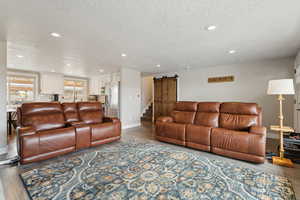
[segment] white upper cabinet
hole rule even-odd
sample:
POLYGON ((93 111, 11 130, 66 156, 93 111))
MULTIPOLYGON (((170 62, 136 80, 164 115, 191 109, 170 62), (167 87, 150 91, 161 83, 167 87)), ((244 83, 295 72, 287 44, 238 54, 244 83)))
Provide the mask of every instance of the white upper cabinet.
POLYGON ((91 77, 89 81, 89 94, 92 95, 100 95, 100 87, 101 89, 99 77, 91 77))
POLYGON ((94 76, 90 77, 89 84, 89 94, 92 95, 101 95, 102 87, 110 87, 120 81, 120 73, 109 73, 111 74, 107 74, 96 76, 94 76))
POLYGON ((41 89, 40 93, 43 94, 64 94, 64 75, 59 73, 55 73, 43 72, 42 74, 41 72, 40 83, 40 89, 41 89))

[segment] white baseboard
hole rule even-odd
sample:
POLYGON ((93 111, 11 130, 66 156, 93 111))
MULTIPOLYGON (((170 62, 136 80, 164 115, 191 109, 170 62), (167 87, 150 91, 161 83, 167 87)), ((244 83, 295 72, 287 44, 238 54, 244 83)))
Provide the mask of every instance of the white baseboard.
POLYGON ((122 129, 127 129, 141 126, 141 123, 135 123, 137 124, 132 124, 124 126, 122 126, 122 129))
POLYGON ((8 152, 8 146, 7 145, 5 146, 0 148, 0 155, 5 154, 8 152))

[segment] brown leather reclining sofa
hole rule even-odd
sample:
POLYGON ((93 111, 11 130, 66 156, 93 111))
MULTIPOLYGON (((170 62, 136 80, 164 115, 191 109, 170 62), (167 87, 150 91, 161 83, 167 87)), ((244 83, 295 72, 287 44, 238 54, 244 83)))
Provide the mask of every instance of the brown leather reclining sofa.
POLYGON ((156 138, 161 141, 172 143, 200 150, 213 152, 213 153, 238 159, 258 163, 263 163, 265 159, 266 128, 262 126, 261 110, 256 103, 246 103, 230 102, 226 103, 210 102, 177 102, 173 111, 170 117, 159 117, 156 122, 156 138))
POLYGON ((118 118, 110 118, 104 117, 101 103, 97 102, 62 103, 55 102, 53 103, 24 103, 18 110, 18 119, 20 127, 18 128, 19 138, 19 148, 20 162, 23 164, 42 160, 54 157, 81 149, 118 140, 120 139, 121 131, 121 124, 118 118))

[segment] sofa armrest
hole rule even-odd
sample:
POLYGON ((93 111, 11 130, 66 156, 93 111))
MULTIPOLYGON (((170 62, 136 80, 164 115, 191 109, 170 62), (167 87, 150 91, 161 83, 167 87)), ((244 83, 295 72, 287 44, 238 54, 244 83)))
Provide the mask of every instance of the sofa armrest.
POLYGON ((156 121, 157 122, 163 122, 164 123, 169 122, 173 122, 173 118, 168 116, 161 116, 163 117, 158 117, 156 121))
POLYGON ((24 136, 33 135, 37 132, 36 131, 33 127, 18 127, 17 130, 20 137, 24 136))
POLYGON ((103 120, 103 122, 111 122, 115 123, 120 122, 119 118, 113 117, 104 117, 103 120))
POLYGON ((265 127, 261 126, 251 126, 249 132, 252 133, 265 136, 267 131, 267 129, 265 127))
POLYGON ((67 125, 70 126, 76 126, 85 125, 85 122, 81 121, 76 121, 72 122, 67 122, 67 125))

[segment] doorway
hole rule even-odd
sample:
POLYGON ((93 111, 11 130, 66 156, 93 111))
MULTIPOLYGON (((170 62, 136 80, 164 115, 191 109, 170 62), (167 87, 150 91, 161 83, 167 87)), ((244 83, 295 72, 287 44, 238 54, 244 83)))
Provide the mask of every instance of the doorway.
POLYGON ((154 78, 154 120, 161 116, 170 116, 171 113, 177 100, 177 80, 178 76, 176 75, 172 77, 170 77, 154 78))

